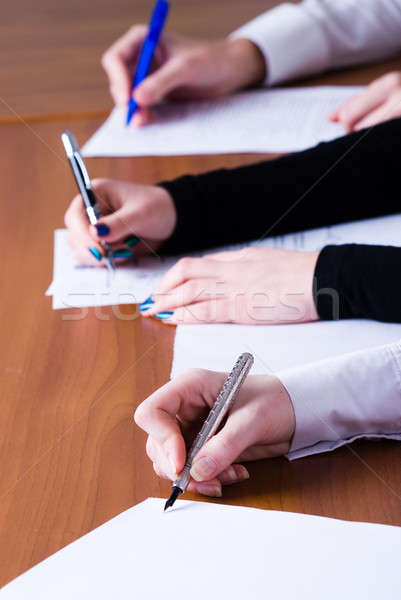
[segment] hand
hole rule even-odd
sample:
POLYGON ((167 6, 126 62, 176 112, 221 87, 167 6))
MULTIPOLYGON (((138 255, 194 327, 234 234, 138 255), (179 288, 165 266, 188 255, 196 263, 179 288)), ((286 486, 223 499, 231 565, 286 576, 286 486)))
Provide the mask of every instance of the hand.
POLYGON ((329 119, 335 122, 339 122, 343 126, 347 133, 360 130, 397 117, 401 117, 401 72, 391 72, 375 80, 361 93, 354 96, 329 115, 329 119))
POLYGON ((318 252, 302 252, 277 249, 247 248, 239 251, 224 252, 209 255, 202 258, 183 258, 165 274, 151 299, 140 306, 143 316, 157 316, 165 322, 170 324, 197 323, 212 323, 273 324, 311 321, 318 319, 313 297, 313 278, 318 252))
MULTIPOLYGON (((167 98, 186 99, 212 98, 225 95, 235 90, 262 82, 265 76, 265 60, 257 46, 245 39, 227 39, 211 42, 193 40, 174 34, 166 34, 162 36, 154 56, 153 71, 134 91, 133 96, 140 108, 134 116, 134 125, 141 126, 152 121, 153 116, 149 108, 167 98)), ((126 105, 131 95, 131 87, 134 69, 143 41, 146 36, 148 28, 143 25, 136 25, 131 28, 106 51, 102 58, 102 64, 109 79, 111 93, 116 105, 126 105)))
POLYGON ((156 250, 173 232, 176 221, 176 214, 173 202, 167 191, 160 187, 140 185, 106 179, 96 179, 92 184, 99 206, 102 217, 96 226, 90 226, 80 194, 73 199, 65 215, 65 223, 68 230, 68 240, 72 248, 75 258, 79 264, 100 265, 104 255, 104 251, 101 245, 102 241, 108 242, 112 247, 116 260, 120 261, 131 257, 134 250, 136 257, 156 250))
MULTIPOLYGON (((288 452, 295 429, 295 416, 289 395, 278 378, 270 376, 250 376, 245 381, 223 428, 205 444, 196 457, 191 470, 192 479, 187 490, 210 496, 222 496, 222 485, 235 483, 250 478, 247 469, 236 461, 250 461, 282 455, 288 452)), ((192 369, 179 375, 154 393, 136 409, 135 422, 148 433, 147 452, 157 474, 166 479, 174 480, 184 467, 186 456, 186 448, 200 429, 227 376, 223 373, 197 369, 192 369)))

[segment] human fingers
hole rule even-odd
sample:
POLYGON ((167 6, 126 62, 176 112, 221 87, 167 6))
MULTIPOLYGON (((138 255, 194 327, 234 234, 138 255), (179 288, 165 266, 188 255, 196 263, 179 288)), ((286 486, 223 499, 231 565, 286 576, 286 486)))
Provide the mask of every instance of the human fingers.
POLYGON ((67 240, 73 252, 75 260, 80 264, 86 264, 96 266, 101 262, 104 255, 103 249, 99 242, 93 239, 90 234, 88 219, 84 208, 80 194, 73 199, 65 214, 64 218, 67 229, 67 240))
POLYGON ((392 93, 401 87, 401 73, 397 72, 391 72, 375 80, 360 93, 352 97, 338 109, 339 122, 343 125, 348 133, 356 128, 356 124, 378 108, 389 99, 392 93))
POLYGON ((184 436, 180 426, 180 421, 186 424, 197 424, 199 418, 202 418, 212 405, 223 383, 225 374, 196 369, 191 369, 179 375, 148 397, 137 409, 135 413, 135 420, 138 425, 147 432, 152 439, 164 453, 177 472, 181 471, 184 465, 186 456, 186 446, 184 436))
POLYGON ((162 278, 155 290, 155 294, 164 294, 191 279, 210 278, 218 277, 224 273, 224 266, 217 261, 201 258, 186 257, 179 260, 162 278))
POLYGON ((121 105, 127 104, 131 95, 132 69, 135 59, 138 54, 145 36, 146 36, 146 26, 141 25, 137 25, 132 27, 111 46, 102 56, 101 63, 109 79, 110 89, 111 94, 116 104, 121 105))
POLYGON ((200 482, 217 477, 223 483, 228 481, 232 482, 237 481, 239 476, 244 476, 244 472, 242 469, 237 472, 232 466, 242 451, 252 443, 252 435, 245 432, 243 428, 238 427, 235 430, 232 425, 226 425, 230 422, 227 420, 227 424, 203 446, 193 462, 190 474, 195 481, 200 482))
POLYGON ((344 128, 348 132, 352 131, 356 123, 382 103, 385 97, 383 89, 371 89, 369 87, 361 93, 353 97, 346 102, 338 110, 338 121, 344 128))
POLYGON ((180 307, 206 300, 210 300, 219 297, 219 290, 216 284, 216 280, 205 278, 203 279, 197 279, 189 280, 164 294, 152 295, 151 299, 152 303, 148 300, 139 307, 143 316, 154 316, 160 312, 173 311, 180 307))
POLYGON ((192 70, 189 55, 184 53, 168 60, 146 78, 142 83, 138 85, 134 91, 133 96, 137 103, 142 107, 150 107, 159 103, 164 99, 175 89, 183 85, 191 83, 196 77, 196 73, 192 70))
POLYGON ((242 315, 243 313, 243 305, 240 312, 237 305, 230 298, 226 297, 216 298, 201 301, 179 307, 169 311, 159 311, 155 316, 164 323, 168 325, 200 324, 221 323, 243 323, 247 322, 242 315))
POLYGON ((139 128, 147 125, 155 121, 155 117, 154 113, 150 108, 144 107, 138 107, 134 115, 132 120, 133 126, 139 128))
POLYGON ((197 482, 217 476, 234 463, 241 461, 251 449, 264 447, 265 452, 262 456, 250 454, 249 459, 264 458, 274 454, 271 447, 275 446, 274 451, 278 451, 279 446, 283 453, 288 452, 291 439, 295 429, 295 417, 290 397, 279 379, 275 377, 257 376, 251 376, 245 382, 223 428, 204 445, 196 457, 191 470, 191 475, 197 482))
POLYGON ((354 129, 359 130, 370 127, 388 120, 399 117, 401 116, 401 90, 393 95, 390 99, 375 110, 371 112, 357 123, 354 129))
MULTIPOLYGON (((136 243, 141 239, 148 242, 152 240, 156 243, 168 238, 175 226, 176 218, 175 208, 172 199, 166 190, 159 186, 140 185, 116 180, 94 180, 92 185, 100 207, 100 211, 103 216, 99 219, 95 227, 90 228, 90 232, 94 239, 100 238, 109 243, 119 242, 124 243, 127 236, 137 236, 136 243)), ((132 239, 132 248, 135 243, 132 239)))

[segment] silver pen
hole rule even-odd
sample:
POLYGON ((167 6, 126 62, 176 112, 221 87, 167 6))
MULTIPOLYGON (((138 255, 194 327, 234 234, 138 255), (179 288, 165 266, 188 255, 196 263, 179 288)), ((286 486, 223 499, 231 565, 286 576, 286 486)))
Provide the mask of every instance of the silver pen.
MULTIPOLYGON (((61 135, 61 139, 75 179, 80 193, 82 197, 85 208, 90 224, 95 225, 100 217, 100 214, 97 202, 85 164, 83 160, 75 138, 71 132, 65 130, 61 135)), ((115 268, 115 264, 112 251, 109 245, 104 241, 100 243, 105 251, 106 264, 110 277, 114 274, 115 268)))
POLYGON ((183 470, 178 477, 172 484, 172 492, 165 505, 164 510, 172 506, 176 500, 186 489, 190 480, 190 472, 194 459, 207 440, 214 435, 226 415, 233 404, 241 386, 248 374, 253 364, 254 360, 253 356, 249 353, 243 353, 238 359, 223 386, 199 433, 196 437, 189 451, 186 463, 183 470))

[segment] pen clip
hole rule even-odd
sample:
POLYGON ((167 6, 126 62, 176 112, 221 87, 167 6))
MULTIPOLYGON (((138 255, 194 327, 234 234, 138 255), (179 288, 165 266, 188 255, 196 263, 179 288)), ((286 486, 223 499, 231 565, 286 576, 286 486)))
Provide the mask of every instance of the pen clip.
POLYGON ((73 156, 75 159, 78 167, 81 173, 84 184, 87 190, 92 190, 91 183, 85 164, 79 151, 80 150, 75 150, 73 156))
POLYGON ((79 147, 73 134, 70 131, 66 130, 61 134, 61 139, 67 156, 70 161, 74 161, 77 168, 82 178, 82 180, 87 190, 91 190, 91 182, 84 162, 81 155, 79 147))

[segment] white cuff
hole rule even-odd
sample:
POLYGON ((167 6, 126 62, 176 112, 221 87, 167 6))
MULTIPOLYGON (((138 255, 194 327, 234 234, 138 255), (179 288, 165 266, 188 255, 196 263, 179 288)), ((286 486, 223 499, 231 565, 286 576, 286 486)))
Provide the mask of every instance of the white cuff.
POLYGON ((318 24, 304 9, 301 5, 283 4, 264 13, 232 33, 230 37, 248 39, 257 45, 265 58, 266 66, 266 85, 273 85, 320 72, 326 69, 330 64, 330 52, 327 37, 318 24))
POLYGON ((313 454, 332 450, 361 437, 394 439, 401 441, 401 343, 396 343, 350 354, 301 367, 282 371, 277 374, 290 395, 296 417, 296 428, 290 451, 287 456, 290 460, 313 454))

